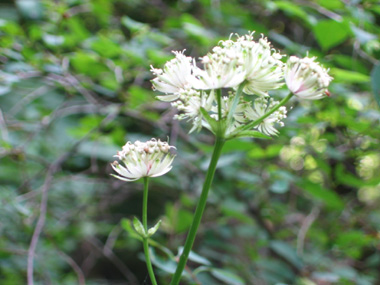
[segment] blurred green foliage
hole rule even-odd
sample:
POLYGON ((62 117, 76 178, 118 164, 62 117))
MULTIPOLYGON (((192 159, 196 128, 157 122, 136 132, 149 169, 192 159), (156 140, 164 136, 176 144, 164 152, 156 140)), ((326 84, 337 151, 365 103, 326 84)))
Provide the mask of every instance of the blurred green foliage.
POLYGON ((241 34, 254 30, 269 37, 275 48, 290 54, 317 56, 335 78, 330 89, 331 97, 317 102, 296 102, 277 138, 270 140, 237 140, 228 142, 219 164, 209 201, 186 275, 188 284, 379 284, 380 276, 380 129, 379 125, 380 83, 380 4, 370 0, 259 1, 239 0, 142 1, 130 0, 24 0, 0 2, 0 204, 0 284, 24 284, 26 280, 27 256, 40 213, 41 197, 47 196, 46 220, 39 239, 34 260, 35 280, 40 284, 73 284, 86 280, 87 284, 146 284, 147 276, 140 243, 131 230, 130 220, 141 213, 142 183, 123 183, 110 177, 112 156, 128 140, 169 137, 178 150, 175 166, 169 174, 151 181, 149 208, 149 218, 152 225, 161 218, 163 223, 154 240, 154 263, 160 284, 166 284, 175 265, 173 260, 184 242, 209 159, 212 137, 206 132, 188 136, 189 125, 172 120, 174 110, 164 103, 155 101, 150 82, 150 65, 159 67, 172 57, 171 50, 186 50, 186 54, 196 57, 202 56, 221 39, 227 39, 231 32, 241 34))

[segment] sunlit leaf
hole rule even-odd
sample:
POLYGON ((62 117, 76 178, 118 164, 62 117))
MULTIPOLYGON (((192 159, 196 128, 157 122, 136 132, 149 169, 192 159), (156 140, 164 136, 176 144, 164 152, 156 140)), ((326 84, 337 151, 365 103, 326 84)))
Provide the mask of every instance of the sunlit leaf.
POLYGON ((344 42, 350 35, 350 26, 345 22, 339 22, 332 20, 323 20, 318 22, 313 28, 315 36, 319 44, 323 50, 327 50, 340 44, 344 42))

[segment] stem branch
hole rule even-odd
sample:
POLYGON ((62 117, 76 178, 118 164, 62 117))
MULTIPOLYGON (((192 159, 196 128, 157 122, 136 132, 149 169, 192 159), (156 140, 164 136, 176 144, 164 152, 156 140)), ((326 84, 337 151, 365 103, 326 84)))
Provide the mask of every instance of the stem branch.
POLYGON ((235 134, 241 131, 247 130, 252 128, 256 126, 262 122, 262 121, 268 117, 273 113, 278 110, 281 106, 285 105, 291 98, 293 96, 292 92, 285 97, 285 98, 281 100, 279 104, 275 106, 268 112, 258 119, 246 125, 244 125, 238 128, 234 131, 235 134))

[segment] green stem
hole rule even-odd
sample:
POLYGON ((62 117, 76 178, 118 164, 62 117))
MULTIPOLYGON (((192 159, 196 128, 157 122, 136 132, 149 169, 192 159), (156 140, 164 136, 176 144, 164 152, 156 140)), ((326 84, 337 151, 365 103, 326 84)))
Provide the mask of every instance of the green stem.
POLYGON ((234 131, 234 134, 238 133, 238 132, 250 129, 256 126, 261 123, 264 119, 268 117, 273 113, 278 110, 281 106, 285 105, 291 98, 293 95, 294 94, 290 93, 282 100, 281 100, 279 104, 275 106, 268 112, 258 119, 246 125, 244 125, 238 128, 234 131))
POLYGON ((246 83, 244 82, 240 84, 236 92, 233 103, 232 104, 231 108, 228 113, 227 118, 227 123, 229 126, 232 122, 233 116, 235 112, 237 106, 239 102, 240 98, 241 95, 244 87, 246 83))
MULTIPOLYGON (((149 184, 148 177, 144 177, 144 182, 143 203, 143 214, 142 212, 143 226, 146 233, 148 231, 147 220, 147 215, 148 195, 148 186, 149 184)), ((143 245, 147 267, 150 278, 153 285, 157 285, 157 281, 156 281, 152 265, 150 260, 148 238, 144 237, 146 238, 143 238, 143 245)))
POLYGON ((212 183, 218 160, 220 156, 223 146, 225 142, 224 138, 217 137, 215 143, 213 152, 209 167, 207 172, 201 195, 199 199, 198 204, 195 211, 193 221, 188 234, 185 244, 184 249, 181 256, 175 273, 171 282, 171 285, 178 285, 180 280, 192 247, 195 240, 196 234, 202 218, 211 184, 212 183))
POLYGON ((218 113, 218 117, 219 123, 222 119, 222 112, 221 93, 221 89, 217 89, 216 92, 217 101, 218 113))

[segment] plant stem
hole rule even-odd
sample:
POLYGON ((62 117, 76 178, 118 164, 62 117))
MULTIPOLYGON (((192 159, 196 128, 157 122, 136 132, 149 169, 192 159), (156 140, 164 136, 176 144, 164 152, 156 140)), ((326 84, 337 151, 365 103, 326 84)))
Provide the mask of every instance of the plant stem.
MULTIPOLYGON (((148 230, 147 221, 147 215, 148 195, 148 188, 149 182, 148 177, 144 177, 144 182, 143 203, 143 212, 142 214, 143 224, 145 232, 149 231, 148 230)), ((150 260, 148 238, 146 237, 144 238, 143 239, 143 245, 147 267, 150 278, 153 285, 157 285, 157 281, 156 281, 152 265, 150 260)))
POLYGON ((217 89, 216 92, 217 101, 218 113, 218 117, 219 123, 222 119, 222 113, 221 98, 221 89, 217 89))
POLYGON ((244 125, 238 128, 234 131, 234 133, 238 133, 238 132, 250 129, 256 126, 261 123, 264 119, 268 117, 273 113, 278 110, 281 106, 285 105, 291 98, 293 96, 292 92, 285 97, 285 98, 281 100, 279 104, 274 107, 268 112, 258 119, 246 125, 244 125))
POLYGON ((228 113, 227 118, 227 123, 229 126, 232 122, 233 116, 235 112, 237 106, 239 102, 240 98, 241 95, 244 87, 246 83, 245 84, 245 80, 244 82, 240 84, 236 92, 233 103, 232 104, 231 108, 228 113))
POLYGON ((225 139, 221 137, 216 137, 216 139, 212 156, 206 176, 201 195, 199 199, 198 204, 195 211, 193 221, 188 234, 185 244, 183 252, 181 256, 175 273, 171 282, 171 285, 178 285, 188 258, 196 236, 197 231, 201 221, 206 204, 208 195, 210 188, 213 179, 217 164, 219 158, 224 144, 225 143, 225 139))

